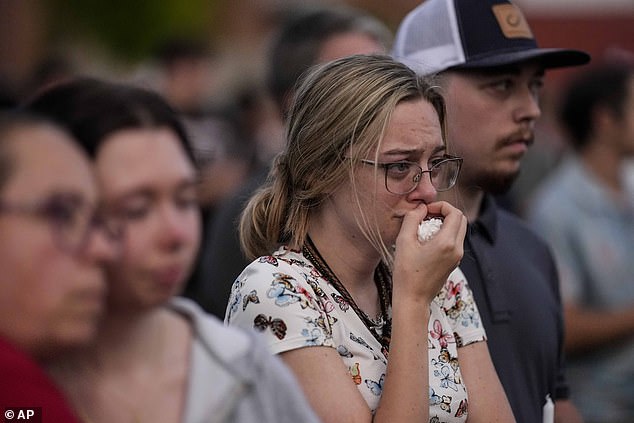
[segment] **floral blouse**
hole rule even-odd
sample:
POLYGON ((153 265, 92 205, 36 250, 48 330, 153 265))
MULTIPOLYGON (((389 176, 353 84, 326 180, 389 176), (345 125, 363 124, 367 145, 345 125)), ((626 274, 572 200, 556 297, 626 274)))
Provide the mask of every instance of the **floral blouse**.
MULTIPOLYGON (((388 361, 380 344, 342 295, 314 269, 313 264, 299 252, 282 247, 272 255, 261 257, 250 264, 240 275, 233 285, 225 320, 227 324, 255 329, 263 333, 273 353, 278 353, 309 346, 325 346, 335 348, 348 369, 351 377, 373 413, 377 408, 382 391, 388 361)), ((452 422, 466 422, 468 403, 466 388, 463 383, 457 357, 457 348, 473 343, 486 340, 479 313, 463 273, 457 268, 431 304, 431 314, 428 327, 430 423, 452 422)))

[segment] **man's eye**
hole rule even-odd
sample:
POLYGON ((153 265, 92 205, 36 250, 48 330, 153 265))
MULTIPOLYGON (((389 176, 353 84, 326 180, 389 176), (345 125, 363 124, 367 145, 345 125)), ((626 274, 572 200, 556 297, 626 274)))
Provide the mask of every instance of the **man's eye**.
POLYGON ((530 82, 530 89, 532 93, 536 96, 539 94, 543 86, 543 80, 541 79, 536 79, 530 82))
POLYGON ((508 91, 512 87, 513 83, 510 79, 507 79, 503 80, 497 81, 491 84, 490 85, 491 88, 497 91, 502 92, 508 91))

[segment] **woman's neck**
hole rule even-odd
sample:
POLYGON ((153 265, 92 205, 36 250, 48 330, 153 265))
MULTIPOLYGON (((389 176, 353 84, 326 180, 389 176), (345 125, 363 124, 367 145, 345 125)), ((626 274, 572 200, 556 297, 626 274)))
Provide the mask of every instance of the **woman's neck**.
POLYGON ((309 235, 319 253, 330 268, 345 286, 348 290, 353 290, 357 287, 362 288, 373 284, 374 271, 380 261, 380 256, 365 238, 361 239, 355 239, 339 231, 319 230, 315 229, 328 227, 327 225, 317 223, 309 227, 309 235))
POLYGON ((148 357, 156 357, 165 347, 165 339, 172 314, 162 306, 151 309, 133 312, 119 312, 115 310, 108 311, 95 341, 82 356, 91 367, 122 371, 125 366, 135 366, 140 362, 148 362, 148 357))
POLYGON ((120 313, 110 310, 96 341, 92 346, 73 357, 51 368, 52 375, 64 390, 84 420, 97 423, 115 421, 151 421, 155 422, 178 421, 182 415, 185 402, 190 364, 192 338, 191 327, 186 319, 164 307, 157 307, 142 313, 120 313))
POLYGON ((308 233, 319 254, 336 277, 349 293, 361 310, 370 316, 375 316, 379 311, 378 294, 374 278, 374 273, 381 260, 380 254, 376 250, 358 231, 354 233, 347 232, 339 225, 335 219, 327 219, 323 214, 311 220, 308 233))

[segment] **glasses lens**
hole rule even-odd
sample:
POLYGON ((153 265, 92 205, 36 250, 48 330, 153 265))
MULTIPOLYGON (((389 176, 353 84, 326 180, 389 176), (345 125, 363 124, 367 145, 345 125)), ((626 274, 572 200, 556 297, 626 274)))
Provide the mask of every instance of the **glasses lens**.
POLYGON ((461 159, 448 159, 440 162, 433 166, 430 170, 430 175, 431 181, 437 191, 444 191, 453 187, 457 179, 461 165, 461 159))
POLYGON ((386 165, 386 187, 388 191, 394 194, 406 194, 415 189, 422 175, 422 168, 415 163, 407 162, 399 162, 386 165))
POLYGON ((53 197, 49 201, 44 207, 43 211, 53 227, 60 245, 63 249, 73 252, 77 251, 82 245, 91 222, 92 216, 90 208, 73 198, 53 197))

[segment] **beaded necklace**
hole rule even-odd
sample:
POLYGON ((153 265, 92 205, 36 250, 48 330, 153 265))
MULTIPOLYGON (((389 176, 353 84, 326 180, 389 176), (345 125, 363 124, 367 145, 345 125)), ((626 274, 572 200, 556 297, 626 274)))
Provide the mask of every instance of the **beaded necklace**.
POLYGON ((390 306, 392 293, 391 286, 391 275, 389 270, 385 264, 381 262, 374 272, 374 281, 379 295, 380 315, 376 320, 371 318, 362 310, 358 306, 348 291, 330 268, 317 249, 311 239, 308 236, 302 250, 303 255, 311 261, 314 267, 340 294, 355 312, 382 347, 382 351, 387 358, 391 336, 391 319, 388 315, 388 310, 390 306))

